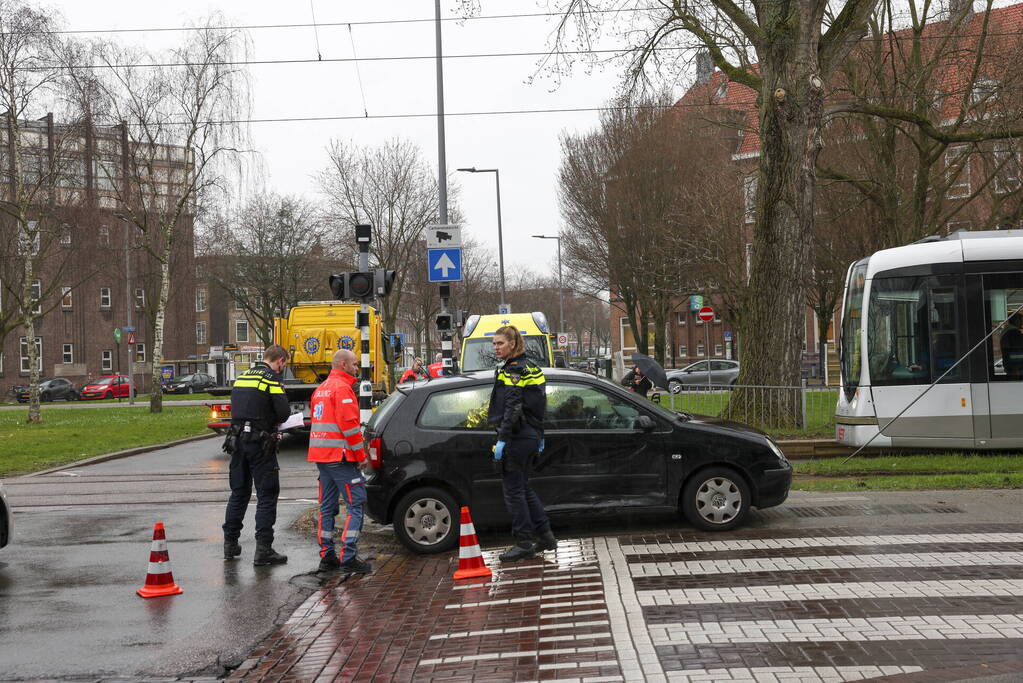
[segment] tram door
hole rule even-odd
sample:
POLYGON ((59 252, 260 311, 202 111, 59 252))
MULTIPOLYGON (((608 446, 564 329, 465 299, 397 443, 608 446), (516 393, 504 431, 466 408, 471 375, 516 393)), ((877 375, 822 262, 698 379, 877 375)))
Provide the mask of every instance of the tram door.
POLYGON ((1006 321, 988 340, 987 364, 991 446, 1017 446, 1023 442, 1023 334, 1021 321, 1023 315, 1013 313, 1023 305, 1023 272, 984 274, 983 279, 987 333, 995 329, 1001 322, 1006 321))
POLYGON ((871 389, 878 421, 883 433, 893 439, 893 445, 899 445, 900 437, 917 446, 926 441, 936 446, 972 446, 974 437, 973 401, 970 384, 965 381, 965 367, 955 365, 956 361, 967 348, 961 332, 965 318, 960 275, 932 275, 920 277, 875 278, 871 284, 868 318, 868 337, 871 389), (936 385, 928 389, 929 385, 940 378, 936 385))

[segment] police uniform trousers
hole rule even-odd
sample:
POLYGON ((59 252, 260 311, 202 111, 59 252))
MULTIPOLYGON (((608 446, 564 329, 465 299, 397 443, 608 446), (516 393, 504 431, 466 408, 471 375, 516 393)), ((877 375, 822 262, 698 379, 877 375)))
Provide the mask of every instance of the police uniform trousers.
POLYGON ((235 541, 239 540, 245 514, 254 486, 256 491, 255 540, 269 544, 273 541, 280 485, 279 480, 279 465, 275 449, 269 456, 265 451, 263 440, 247 440, 240 436, 230 460, 229 477, 231 493, 227 506, 223 527, 225 541, 235 541))
POLYGON ((503 454, 503 490, 506 507, 512 520, 512 534, 519 539, 527 539, 544 533, 550 530, 550 523, 542 503, 529 484, 528 480, 534 456, 537 454, 541 440, 539 434, 531 430, 524 430, 507 442, 503 454))
POLYGON ((355 462, 332 462, 330 463, 317 463, 319 474, 319 510, 318 539, 321 557, 336 552, 333 535, 334 529, 334 520, 340 509, 339 498, 343 495, 346 507, 346 516, 343 524, 341 537, 342 553, 336 553, 340 561, 344 562, 356 556, 358 539, 363 525, 364 509, 367 498, 365 478, 355 462))

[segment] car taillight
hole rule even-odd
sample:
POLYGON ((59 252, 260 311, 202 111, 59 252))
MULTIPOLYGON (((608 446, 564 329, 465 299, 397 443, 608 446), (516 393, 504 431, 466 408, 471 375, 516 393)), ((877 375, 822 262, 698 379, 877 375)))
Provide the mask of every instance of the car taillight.
POLYGON ((230 419, 231 415, 231 403, 225 404, 213 404, 211 408, 211 413, 210 415, 211 419, 230 419))
POLYGON ((380 437, 369 440, 369 461, 372 468, 379 469, 382 467, 382 440, 380 437))

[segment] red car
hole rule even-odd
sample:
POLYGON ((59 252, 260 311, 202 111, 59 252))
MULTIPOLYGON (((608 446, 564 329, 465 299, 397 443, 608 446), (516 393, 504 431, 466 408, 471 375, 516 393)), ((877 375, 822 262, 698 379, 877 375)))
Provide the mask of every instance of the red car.
POLYGON ((129 379, 125 376, 116 375, 101 377, 95 381, 85 385, 79 393, 80 399, 84 400, 95 399, 128 398, 129 392, 129 379))

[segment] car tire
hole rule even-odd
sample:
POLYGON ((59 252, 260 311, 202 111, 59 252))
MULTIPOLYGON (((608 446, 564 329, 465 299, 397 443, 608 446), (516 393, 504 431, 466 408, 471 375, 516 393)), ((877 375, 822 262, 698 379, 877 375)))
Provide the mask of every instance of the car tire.
POLYGON ((398 540, 410 550, 418 554, 435 554, 445 552, 455 547, 459 539, 460 529, 459 507, 451 495, 442 489, 434 487, 423 487, 411 491, 399 501, 394 511, 393 526, 398 540))
POLYGON ((187 393, 190 394, 194 394, 195 392, 194 388, 190 386, 187 389, 187 393))
POLYGON ((683 391, 683 386, 680 381, 675 379, 671 379, 668 383, 669 392, 673 394, 679 394, 683 391))
POLYGON ((103 395, 104 400, 109 400, 113 398, 113 396, 112 392, 108 391, 103 395))
POLYGON ((699 529, 707 531, 723 531, 730 530, 740 525, 746 518, 750 509, 751 499, 750 489, 744 478, 736 471, 727 467, 713 467, 699 471, 688 479, 683 488, 681 506, 681 510, 687 521, 699 529))
POLYGON ((41 394, 40 395, 40 402, 48 402, 52 401, 51 395, 47 393, 43 393, 41 394))
POLYGON ((78 393, 74 391, 70 392, 67 398, 68 401, 79 401, 80 397, 78 393))

